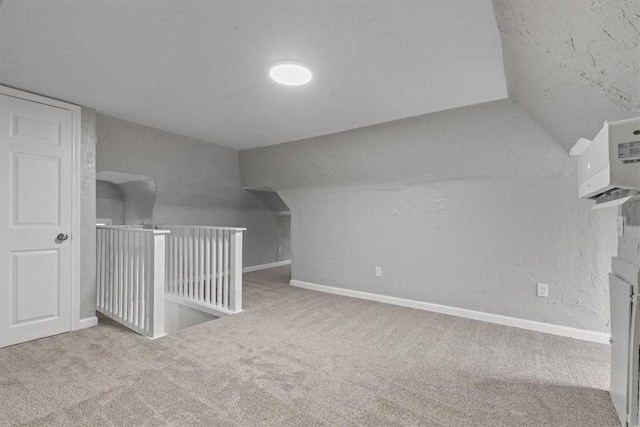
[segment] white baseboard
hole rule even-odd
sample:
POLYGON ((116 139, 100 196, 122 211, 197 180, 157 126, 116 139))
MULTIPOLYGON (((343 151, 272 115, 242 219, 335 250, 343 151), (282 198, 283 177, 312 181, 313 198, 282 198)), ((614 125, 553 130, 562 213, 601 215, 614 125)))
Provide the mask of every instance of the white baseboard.
POLYGON ((598 343, 609 344, 610 334, 535 321, 455 307, 412 300, 359 291, 316 284, 297 280, 290 280, 291 286, 317 291, 339 295, 385 303, 444 314, 504 325, 529 330, 598 343))
POLYGON ((291 264, 291 260, 286 260, 284 261, 280 261, 266 264, 251 266, 243 268, 243 273, 261 270, 277 267, 291 264))
POLYGON ((85 318, 79 320, 75 329, 76 330, 78 330, 83 329, 99 325, 98 324, 98 318, 96 316, 85 318))

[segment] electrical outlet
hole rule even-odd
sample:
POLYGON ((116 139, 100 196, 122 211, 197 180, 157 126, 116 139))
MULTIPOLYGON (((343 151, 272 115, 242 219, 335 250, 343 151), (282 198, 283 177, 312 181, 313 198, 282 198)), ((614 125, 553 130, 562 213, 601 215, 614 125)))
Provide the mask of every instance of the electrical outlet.
POLYGON ((548 284, 544 283, 538 283, 537 286, 537 296, 540 297, 547 298, 549 295, 549 288, 548 284))
POLYGON ((281 253, 282 251, 282 246, 278 246, 278 253, 281 253))
POLYGON ((376 266, 375 269, 375 276, 377 277, 381 277, 382 275, 382 268, 380 266, 376 266))

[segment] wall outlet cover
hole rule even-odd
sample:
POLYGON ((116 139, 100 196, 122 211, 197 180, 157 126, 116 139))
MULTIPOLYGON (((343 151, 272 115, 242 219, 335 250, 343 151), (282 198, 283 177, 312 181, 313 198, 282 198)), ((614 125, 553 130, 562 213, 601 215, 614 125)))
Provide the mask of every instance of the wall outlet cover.
POLYGON ((377 277, 381 277, 382 275, 382 268, 380 266, 376 266, 375 269, 375 276, 377 277))
POLYGON ((539 297, 543 297, 545 298, 549 296, 549 288, 548 284, 544 283, 538 283, 537 286, 537 296, 539 297))
POLYGON ((618 233, 618 237, 624 237, 625 227, 625 216, 618 216, 617 227, 618 233))

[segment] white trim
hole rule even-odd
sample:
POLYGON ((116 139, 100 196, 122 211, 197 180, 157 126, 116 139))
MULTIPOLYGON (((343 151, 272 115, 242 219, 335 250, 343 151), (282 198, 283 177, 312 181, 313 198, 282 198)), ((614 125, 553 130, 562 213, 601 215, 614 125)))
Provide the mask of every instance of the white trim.
POLYGON ((168 293, 165 293, 165 300, 197 310, 198 310, 217 317, 225 317, 229 315, 241 313, 243 310, 237 312, 233 312, 224 308, 215 308, 201 302, 168 293))
POLYGON ((80 286, 81 264, 80 260, 81 250, 81 160, 81 107, 70 103, 42 96, 5 86, 0 85, 0 94, 6 95, 67 110, 72 111, 72 164, 73 168, 72 175, 72 218, 71 223, 72 267, 71 312, 70 331, 80 329, 80 286))
POLYGON ((280 261, 266 264, 258 265, 251 266, 243 268, 243 273, 251 272, 261 270, 268 269, 281 266, 290 265, 291 265, 291 260, 286 260, 284 261, 280 261))
POLYGON ((296 280, 290 280, 290 286, 350 297, 374 301, 444 314, 482 321, 529 330, 598 343, 609 344, 610 335, 605 333, 540 322, 455 307, 418 301, 359 291, 322 285, 296 280))
POLYGON ((0 94, 14 97, 39 103, 72 111, 76 110, 80 111, 81 107, 80 106, 63 101, 48 97, 21 90, 6 86, 0 84, 0 94))
MULTIPOLYGON (((122 323, 122 319, 118 318, 118 317, 113 315, 106 311, 98 310, 97 310, 99 313, 122 325, 126 327, 127 326, 122 323)), ((140 333, 139 332, 129 328, 134 333, 138 334, 142 337, 152 340, 166 336, 167 336, 167 334, 163 332, 163 333, 153 336, 144 335, 140 333)))
POLYGON ((74 134, 73 139, 73 185, 72 192, 73 196, 72 205, 72 267, 73 271, 72 288, 72 319, 71 330, 79 330, 81 326, 80 310, 81 300, 81 258, 82 254, 81 247, 81 188, 81 134, 82 130, 81 125, 81 108, 77 106, 68 105, 71 110, 73 115, 74 134))
POLYGON ((94 317, 91 317, 79 319, 77 327, 75 330, 78 330, 96 326, 98 325, 98 320, 97 316, 92 316, 94 317))

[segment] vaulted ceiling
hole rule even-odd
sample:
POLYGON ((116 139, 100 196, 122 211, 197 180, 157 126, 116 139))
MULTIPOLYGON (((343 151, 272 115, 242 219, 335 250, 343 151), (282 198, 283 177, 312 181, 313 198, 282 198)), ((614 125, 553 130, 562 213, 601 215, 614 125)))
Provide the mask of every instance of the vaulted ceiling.
POLYGON ((316 2, 298 1, 276 2, 105 0, 84 1, 6 0, 0 9, 0 82, 88 106, 104 114, 239 149, 296 140, 507 97, 499 32, 490 0, 390 2, 316 2), (309 85, 301 87, 282 87, 269 80, 268 69, 274 62, 287 59, 301 61, 310 67, 315 77, 309 85))
POLYGON ((504 59, 509 95, 568 150, 580 137, 593 138, 605 120, 613 121, 640 116, 640 0, 559 1, 555 0, 518 1, 510 0, 494 0, 495 11, 503 42, 504 59))
POLYGON ((274 2, 107 0, 61 2, 48 0, 4 0, 0 8, 0 83, 89 106, 108 115, 239 149, 250 148, 317 136, 418 115, 505 98, 508 94, 568 150, 578 137, 591 137, 604 122, 638 115, 640 100, 640 0, 538 0, 532 1, 492 0, 377 2, 310 2, 302 1, 274 2), (270 65, 286 58, 306 63, 315 74, 311 84, 300 87, 281 87, 267 78, 270 65))

